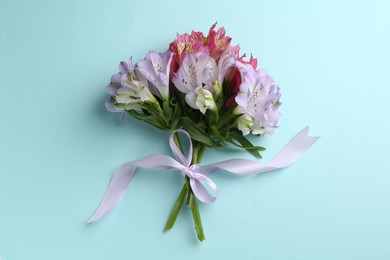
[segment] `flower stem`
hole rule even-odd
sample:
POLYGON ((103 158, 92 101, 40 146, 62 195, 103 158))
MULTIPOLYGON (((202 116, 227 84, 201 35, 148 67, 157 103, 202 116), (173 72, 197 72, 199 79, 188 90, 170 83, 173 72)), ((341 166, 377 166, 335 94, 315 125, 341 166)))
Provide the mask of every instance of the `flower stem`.
POLYGON ((173 139, 175 143, 181 152, 183 153, 183 149, 179 138, 178 133, 176 133, 173 135, 173 139))
POLYGON ((206 150, 206 146, 205 145, 201 145, 198 152, 197 163, 199 164, 201 161, 206 150))
POLYGON ((187 198, 186 203, 187 207, 192 208, 194 199, 194 195, 192 189, 190 185, 190 181, 188 176, 186 176, 185 179, 185 184, 187 187, 187 198))
MULTIPOLYGON (((179 212, 180 212, 181 207, 188 192, 189 183, 188 185, 187 181, 183 186, 181 191, 178 197, 171 213, 169 217, 166 225, 164 229, 164 231, 168 231, 173 228, 179 212)), ((179 137, 177 133, 176 132, 173 136, 174 141, 177 146, 182 153, 183 151, 183 150, 179 137)))
POLYGON ((173 227, 176 220, 179 212, 183 203, 187 193, 187 189, 188 189, 186 184, 185 183, 178 197, 174 207, 172 211, 165 227, 164 231, 169 231, 173 227))
MULTIPOLYGON (((187 196, 186 204, 191 210, 195 224, 195 228, 199 241, 204 241, 205 237, 202 223, 198 206, 196 197, 195 196, 190 185, 190 180, 188 176, 185 177, 185 182, 167 222, 164 231, 167 231, 173 228, 179 212, 186 196, 187 196)), ((196 142, 193 142, 194 151, 193 152, 192 164, 198 164, 201 160, 205 151, 205 146, 196 142)), ((183 152, 182 146, 179 138, 177 132, 173 137, 175 142, 179 149, 183 152)))
POLYGON ((191 208, 193 217, 194 218, 196 233, 197 231, 197 236, 199 240, 201 242, 205 240, 205 237, 202 223, 199 210, 198 208, 197 201, 195 198, 193 201, 193 204, 191 208))
MULTIPOLYGON (((197 201, 189 184, 189 179, 190 178, 186 177, 186 183, 188 183, 189 189, 188 188, 187 206, 191 208, 192 213, 195 225, 195 228, 197 235, 198 238, 201 242, 205 240, 205 236, 202 223, 198 206, 197 201)), ((201 160, 205 151, 205 146, 201 144, 193 142, 194 147, 194 151, 192 160, 192 164, 198 164, 201 160)))

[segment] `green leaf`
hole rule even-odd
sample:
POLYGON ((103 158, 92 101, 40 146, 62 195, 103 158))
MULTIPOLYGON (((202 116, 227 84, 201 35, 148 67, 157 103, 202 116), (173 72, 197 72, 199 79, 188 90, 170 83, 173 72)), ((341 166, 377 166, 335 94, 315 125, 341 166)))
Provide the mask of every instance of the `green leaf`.
POLYGON ((133 110, 127 110, 126 112, 130 115, 134 117, 139 120, 144 120, 142 119, 146 117, 149 116, 141 113, 139 113, 133 110))
MULTIPOLYGON (((231 135, 231 137, 238 141, 242 146, 240 147, 246 149, 247 151, 257 158, 262 158, 262 157, 259 152, 260 151, 267 149, 261 146, 255 146, 245 137, 240 134, 241 133, 232 132, 231 135)), ((227 140, 231 143, 237 146, 238 145, 231 141, 234 141, 232 140, 227 140)))
POLYGON ((229 129, 237 125, 236 120, 241 116, 243 115, 241 114, 237 114, 232 116, 230 122, 229 120, 230 124, 228 126, 229 129))
POLYGON ((163 104, 163 114, 165 118, 166 116, 167 121, 170 121, 172 118, 172 108, 169 101, 164 101, 163 104))
POLYGON ((225 139, 215 125, 211 125, 210 128, 212 132, 219 140, 223 145, 225 139))
POLYGON ((220 118, 217 124, 217 128, 221 128, 224 125, 231 119, 233 111, 234 110, 230 109, 226 111, 220 118))
POLYGON ((171 131, 173 131, 177 129, 178 127, 178 123, 179 125, 180 118, 175 118, 172 122, 170 128, 171 131))
POLYGON ((231 137, 227 137, 225 140, 237 147, 240 148, 248 150, 251 150, 262 151, 266 150, 266 148, 261 146, 244 146, 241 144, 237 144, 231 137))
POLYGON ((181 115, 181 106, 180 108, 179 104, 175 103, 171 106, 174 106, 174 109, 172 118, 179 118, 181 115))
POLYGON ((233 114, 233 109, 230 109, 224 113, 221 117, 217 123, 217 127, 218 129, 225 128, 229 129, 235 125, 236 123, 237 118, 238 118, 243 114, 233 114))
POLYGON ((206 122, 203 120, 196 123, 196 125, 203 131, 205 131, 207 129, 206 122))
POLYGON ((192 139, 201 143, 205 144, 206 146, 213 147, 217 147, 218 145, 213 142, 209 135, 198 126, 188 117, 182 117, 181 120, 181 124, 184 129, 185 130, 189 133, 192 139))
POLYGON ((165 124, 165 122, 161 122, 161 120, 157 117, 153 115, 144 114, 137 112, 133 110, 129 110, 125 112, 129 113, 128 114, 136 118, 136 119, 144 121, 162 130, 169 130, 165 124))
POLYGON ((158 120, 159 119, 153 116, 148 116, 142 119, 142 120, 162 130, 168 130, 166 126, 158 120))

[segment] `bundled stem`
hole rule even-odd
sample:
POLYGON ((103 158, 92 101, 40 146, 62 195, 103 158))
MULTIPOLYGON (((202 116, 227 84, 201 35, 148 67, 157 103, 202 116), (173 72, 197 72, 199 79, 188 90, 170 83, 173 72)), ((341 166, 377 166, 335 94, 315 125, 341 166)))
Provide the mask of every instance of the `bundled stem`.
POLYGON ((179 212, 182 205, 186 196, 188 188, 187 189, 187 185, 183 185, 183 187, 178 197, 174 207, 169 218, 164 230, 164 231, 168 231, 169 230, 173 227, 179 212))
MULTIPOLYGON (((185 182, 181 191, 177 199, 164 230, 165 231, 172 229, 177 218, 179 212, 186 196, 187 196, 186 204, 191 210, 195 224, 195 228, 199 241, 204 241, 205 237, 202 223, 198 206, 197 200, 194 194, 190 185, 190 180, 188 176, 185 176, 185 182)), ((193 150, 192 164, 198 164, 201 160, 205 151, 205 145, 198 143, 194 141, 193 143, 194 151, 193 150)), ((183 151, 181 143, 177 133, 174 136, 174 141, 181 151, 183 151)))

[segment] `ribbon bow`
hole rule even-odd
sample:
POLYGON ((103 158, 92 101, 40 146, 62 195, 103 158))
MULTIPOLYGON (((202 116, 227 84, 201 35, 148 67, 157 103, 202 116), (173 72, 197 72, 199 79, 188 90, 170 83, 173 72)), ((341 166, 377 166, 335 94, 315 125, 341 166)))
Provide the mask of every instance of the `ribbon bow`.
POLYGON ((128 186, 138 167, 149 169, 170 170, 179 170, 184 176, 188 176, 190 180, 190 184, 195 196, 201 201, 205 203, 213 203, 219 194, 218 186, 208 177, 219 168, 237 175, 251 175, 283 168, 288 167, 301 157, 308 148, 320 138, 318 137, 309 137, 308 132, 309 128, 306 127, 290 140, 284 148, 267 164, 263 164, 247 159, 233 159, 202 166, 195 164, 191 166, 191 162, 193 150, 190 135, 184 130, 180 129, 173 132, 170 137, 169 142, 171 149, 177 160, 163 154, 156 154, 150 155, 135 161, 122 164, 115 173, 110 183, 98 208, 88 222, 93 222, 103 218, 119 203, 127 189, 128 186), (189 139, 189 148, 187 156, 182 153, 174 141, 173 136, 177 132, 183 133, 185 137, 189 139), (210 194, 205 187, 206 183, 214 192, 214 196, 210 194))
POLYGON ((191 165, 191 162, 193 153, 193 149, 190 136, 185 130, 179 129, 170 134, 169 145, 176 158, 179 162, 175 161, 181 166, 176 165, 172 165, 172 167, 181 170, 182 176, 188 176, 190 180, 190 185, 196 197, 201 201, 205 203, 210 203, 214 202, 216 198, 219 194, 218 188, 214 182, 200 171, 201 167, 197 164, 191 165), (189 149, 187 157, 183 154, 174 141, 173 136, 178 132, 183 133, 189 142, 189 149), (213 190, 215 195, 213 197, 205 188, 206 183, 213 190))

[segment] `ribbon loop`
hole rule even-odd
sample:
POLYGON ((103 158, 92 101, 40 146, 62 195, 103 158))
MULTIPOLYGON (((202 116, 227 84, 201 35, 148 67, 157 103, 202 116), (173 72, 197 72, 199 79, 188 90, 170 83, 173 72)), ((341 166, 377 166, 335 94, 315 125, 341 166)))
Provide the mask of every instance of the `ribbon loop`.
POLYGON ((190 178, 190 185, 195 195, 198 199, 204 203, 208 203, 206 204, 212 203, 215 201, 219 194, 219 190, 217 186, 211 179, 204 175, 200 173, 195 173, 193 178, 190 178), (205 187, 205 183, 206 184, 214 191, 214 196, 210 195, 210 194, 205 187))
POLYGON ((171 133, 169 140, 169 144, 172 151, 177 159, 186 167, 190 167, 193 153, 193 149, 190 135, 184 130, 180 129, 177 129, 171 133), (175 141, 174 142, 174 137, 176 133, 181 133, 185 136, 189 143, 189 148, 188 152, 187 157, 186 157, 177 145, 175 141))

